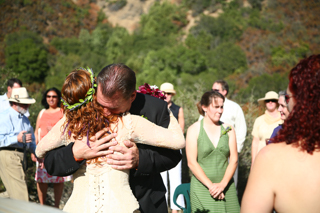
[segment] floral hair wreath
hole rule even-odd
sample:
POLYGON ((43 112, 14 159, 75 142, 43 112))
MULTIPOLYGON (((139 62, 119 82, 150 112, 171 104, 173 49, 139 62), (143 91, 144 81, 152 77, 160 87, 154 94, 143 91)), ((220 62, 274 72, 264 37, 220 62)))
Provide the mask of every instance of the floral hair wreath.
POLYGON ((85 70, 89 72, 90 74, 90 75, 92 86, 88 91, 84 100, 82 99, 79 100, 79 102, 72 105, 69 105, 62 97, 61 100, 62 102, 65 107, 71 111, 80 107, 84 104, 88 103, 88 102, 93 100, 93 94, 95 93, 95 89, 93 89, 97 87, 97 84, 94 83, 94 74, 91 68, 87 67, 88 68, 83 68, 81 67, 76 70, 85 70))

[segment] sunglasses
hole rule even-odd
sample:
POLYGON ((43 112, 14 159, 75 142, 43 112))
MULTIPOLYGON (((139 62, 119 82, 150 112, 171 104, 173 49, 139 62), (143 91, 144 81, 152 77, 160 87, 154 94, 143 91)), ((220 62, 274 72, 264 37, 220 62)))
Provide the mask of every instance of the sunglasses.
POLYGON ((58 98, 58 96, 52 96, 48 95, 45 97, 50 98, 58 98))
POLYGON ((166 95, 173 95, 173 93, 163 93, 166 95))
POLYGON ((272 103, 277 103, 279 101, 275 99, 270 99, 272 100, 265 100, 265 103, 274 102, 272 103))

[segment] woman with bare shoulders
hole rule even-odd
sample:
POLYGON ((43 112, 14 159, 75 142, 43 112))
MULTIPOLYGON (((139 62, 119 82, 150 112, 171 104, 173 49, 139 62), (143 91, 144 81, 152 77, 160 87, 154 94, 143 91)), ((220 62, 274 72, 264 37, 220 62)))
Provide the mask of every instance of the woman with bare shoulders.
MULTIPOLYGON (((96 85, 92 70, 81 68, 70 73, 66 79, 62 89, 62 99, 65 115, 40 142, 36 150, 36 155, 43 158, 46 152, 62 145, 67 145, 72 141, 78 139, 86 139, 89 147, 89 138, 94 136, 97 132, 106 127, 109 129, 108 134, 116 134, 116 140, 120 145, 124 146, 123 141, 128 140, 139 143, 179 150, 185 146, 184 136, 178 123, 171 113, 170 118, 170 123, 168 129, 156 125, 152 123, 145 118, 127 113, 120 115, 111 115, 104 117, 103 108, 97 101, 96 94, 96 85)), ((129 170, 117 170, 112 168, 106 161, 106 157, 99 157, 94 159, 90 159, 73 175, 74 179, 74 186, 72 194, 63 210, 67 212, 96 212, 103 213, 110 212, 125 213, 139 212, 139 205, 130 188, 129 183, 129 170)))
POLYGON ((267 146, 260 151, 252 167, 247 186, 242 201, 241 212, 245 213, 266 212, 270 212, 274 209, 278 212, 288 212, 292 213, 297 212, 319 212, 320 206, 320 172, 319 168, 320 156, 320 83, 320 55, 313 55, 308 58, 301 60, 291 71, 289 75, 289 84, 286 92, 285 99, 288 104, 289 116, 285 121, 282 129, 272 141, 273 143, 267 146))
POLYGON ((221 122, 220 119, 223 112, 224 96, 216 91, 208 91, 202 96, 201 101, 197 104, 198 110, 205 118, 193 124, 188 128, 186 139, 186 152, 188 165, 193 174, 191 178, 190 190, 191 212, 201 212, 238 213, 240 209, 235 187, 233 176, 237 166, 238 156, 235 132, 231 125, 221 122))

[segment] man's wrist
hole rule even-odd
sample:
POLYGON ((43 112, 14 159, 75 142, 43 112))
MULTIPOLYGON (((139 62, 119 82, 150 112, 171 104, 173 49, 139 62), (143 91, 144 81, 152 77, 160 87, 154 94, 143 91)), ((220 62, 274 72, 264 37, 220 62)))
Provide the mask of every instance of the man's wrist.
POLYGON ((74 143, 73 141, 72 149, 72 153, 74 158, 76 162, 79 162, 85 160, 82 158, 77 156, 76 158, 74 147, 74 143), (77 157, 78 157, 78 158, 77 159, 77 157))
POLYGON ((76 162, 80 162, 84 160, 83 158, 79 158, 79 159, 74 156, 74 158, 76 162))

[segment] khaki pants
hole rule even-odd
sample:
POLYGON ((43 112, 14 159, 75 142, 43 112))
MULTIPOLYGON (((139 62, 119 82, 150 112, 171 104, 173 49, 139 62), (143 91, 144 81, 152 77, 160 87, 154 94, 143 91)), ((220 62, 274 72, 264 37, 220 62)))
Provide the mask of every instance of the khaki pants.
POLYGON ((7 191, 8 196, 13 199, 28 201, 28 193, 27 186, 25 178, 25 174, 23 170, 22 164, 23 158, 23 153, 21 152, 15 151, 1 150, 0 153, 0 176, 2 180, 7 191))

